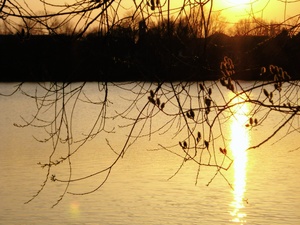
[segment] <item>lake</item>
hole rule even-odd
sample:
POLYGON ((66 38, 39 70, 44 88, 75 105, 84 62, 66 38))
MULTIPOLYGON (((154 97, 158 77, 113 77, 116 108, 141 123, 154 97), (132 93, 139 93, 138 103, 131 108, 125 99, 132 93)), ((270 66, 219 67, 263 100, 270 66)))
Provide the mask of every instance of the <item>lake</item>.
MULTIPOLYGON (((250 130, 245 125, 249 118, 244 116, 252 109, 242 106, 236 110, 236 119, 229 119, 225 124, 224 131, 229 138, 225 140, 234 162, 228 171, 222 172, 227 181, 219 174, 212 180, 216 172, 216 168, 202 166, 198 177, 198 165, 188 160, 177 174, 177 172, 184 160, 176 154, 182 150, 175 146, 173 153, 165 150, 160 146, 170 146, 183 140, 181 134, 172 139, 177 130, 163 130, 137 140, 113 168, 107 182, 98 190, 88 195, 77 195, 67 194, 56 206, 52 208, 66 188, 64 183, 49 181, 39 196, 29 203, 25 204, 40 189, 48 169, 40 167, 37 162, 46 163, 52 151, 52 143, 40 143, 35 138, 43 139, 46 133, 43 129, 31 127, 21 128, 12 125, 24 123, 21 117, 29 120, 35 112, 35 100, 18 92, 14 95, 9 97, 0 96, 1 113, 0 124, 0 187, 0 224, 99 224, 103 225, 128 224, 272 224, 300 224, 300 150, 296 150, 300 145, 299 133, 293 132, 281 141, 282 136, 290 131, 288 127, 259 148, 246 151, 242 150, 256 143, 266 132, 270 132, 282 118, 271 115, 262 125, 250 130), (229 187, 228 182, 234 185, 234 190, 229 187)), ((75 178, 99 171, 109 164, 116 156, 110 147, 120 152, 129 129, 126 125, 132 123, 119 118, 109 118, 106 130, 85 144, 72 159, 72 169, 75 178)), ((85 128, 93 124, 101 107, 83 101, 79 105, 78 114, 74 115, 74 136, 88 133, 85 128)), ((129 102, 126 100, 133 97, 127 94, 133 85, 141 89, 142 84, 125 84, 121 88, 109 87, 109 98, 113 103, 107 109, 107 116, 112 117, 125 110, 129 102)), ((95 189, 105 177, 101 174, 88 179, 71 184, 68 191, 75 193, 83 193, 95 189)), ((104 98, 95 91, 98 87, 95 83, 87 83, 85 91, 85 99, 99 101, 104 98)), ((53 168, 53 172, 58 178, 68 177, 68 163, 66 162, 53 168)), ((150 123, 154 131, 164 121, 164 117, 153 110, 154 116, 150 123)), ((136 114, 147 100, 148 95, 141 95, 141 105, 132 105, 133 112, 127 118, 136 114)), ((2 84, 0 86, 0 93, 9 93, 16 84, 12 83, 2 84)), ((26 83, 23 88, 27 93, 35 94, 36 83, 26 83)), ((43 109, 43 115, 47 118, 53 111, 43 109)), ((166 100, 165 112, 168 112, 171 102, 166 100)), ((146 92, 152 84, 147 84, 142 89, 146 92)), ((215 157, 220 158, 224 157, 219 151, 215 157)), ((294 120, 293 124, 299 126, 298 121, 294 120)), ((63 154, 61 145, 58 151, 63 154)), ((246 86, 252 82, 244 82, 246 86)))

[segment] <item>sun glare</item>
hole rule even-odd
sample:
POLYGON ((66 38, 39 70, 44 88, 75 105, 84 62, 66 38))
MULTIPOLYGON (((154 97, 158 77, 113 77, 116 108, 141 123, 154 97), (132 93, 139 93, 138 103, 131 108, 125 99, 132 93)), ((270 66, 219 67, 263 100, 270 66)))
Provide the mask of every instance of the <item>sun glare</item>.
POLYGON ((223 16, 226 18, 227 22, 234 23, 238 21, 247 17, 248 17, 250 11, 251 11, 253 4, 251 4, 255 1, 251 0, 225 0, 223 1, 216 1, 215 5, 214 6, 216 11, 221 11, 223 16))
MULTIPOLYGON (((248 118, 246 115, 248 109, 246 104, 236 105, 234 117, 231 122, 230 131, 231 129, 231 138, 230 147, 234 161, 234 190, 233 192, 234 196, 234 200, 232 203, 233 210, 231 213, 234 222, 239 222, 243 223, 245 220, 246 214, 241 211, 244 207, 244 194, 246 187, 246 180, 247 158, 247 153, 246 149, 249 147, 249 136, 245 127, 246 122, 247 124, 248 118)), ((235 101, 238 102, 238 100, 235 101)))
POLYGON ((248 4, 252 1, 250 0, 229 0, 225 2, 228 2, 226 3, 232 6, 239 6, 243 5, 248 4))

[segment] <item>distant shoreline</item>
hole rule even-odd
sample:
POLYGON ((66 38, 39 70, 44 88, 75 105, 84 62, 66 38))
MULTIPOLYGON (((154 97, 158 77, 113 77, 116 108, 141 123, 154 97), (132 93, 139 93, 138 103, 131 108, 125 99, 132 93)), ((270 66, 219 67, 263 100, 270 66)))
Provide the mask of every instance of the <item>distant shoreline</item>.
POLYGON ((218 67, 224 56, 230 57, 235 65, 236 75, 232 78, 242 80, 256 80, 273 79, 269 76, 260 76, 260 70, 262 66, 277 65, 287 71, 293 79, 300 79, 300 35, 290 37, 283 32, 275 37, 255 36, 230 37, 223 34, 215 34, 205 39, 179 40, 175 38, 168 39, 152 36, 145 36, 142 40, 136 41, 127 37, 109 37, 89 36, 81 40, 73 40, 71 36, 59 35, 54 36, 46 35, 23 37, 16 35, 0 35, 0 71, 1 75, 0 82, 32 82, 55 81, 60 82, 95 81, 121 82, 126 81, 191 81, 216 80, 222 77, 218 67))

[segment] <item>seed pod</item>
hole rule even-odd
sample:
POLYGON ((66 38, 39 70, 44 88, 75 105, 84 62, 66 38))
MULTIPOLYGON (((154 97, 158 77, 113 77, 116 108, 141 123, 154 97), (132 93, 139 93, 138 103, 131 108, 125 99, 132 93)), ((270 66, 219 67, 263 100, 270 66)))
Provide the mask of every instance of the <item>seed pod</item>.
POLYGON ((210 112, 210 108, 208 106, 205 110, 205 114, 208 115, 210 112))
POLYGON ((250 125, 254 124, 253 123, 253 119, 252 116, 249 120, 250 125))
POLYGON ((148 96, 148 100, 153 104, 155 105, 156 103, 154 99, 152 97, 148 96))
POLYGON ((281 84, 279 84, 277 89, 280 93, 282 89, 281 87, 281 84))
POLYGON ((226 70, 226 76, 229 77, 233 74, 232 73, 230 70, 226 70))
POLYGON ((208 90, 208 94, 211 95, 212 93, 212 89, 210 87, 208 90))
POLYGON ((270 65, 269 68, 270 72, 272 73, 270 74, 275 74, 274 71, 274 65, 270 65))
POLYGON ((161 106, 161 110, 163 110, 165 106, 165 103, 162 103, 161 106))
POLYGON ((179 140, 179 144, 183 149, 183 146, 181 142, 179 140))
POLYGON ((227 86, 227 85, 224 79, 222 78, 221 77, 220 82, 222 86, 227 86))
POLYGON ((160 99, 158 98, 157 97, 156 102, 157 106, 160 106, 160 99))
POLYGON ((232 61, 231 62, 229 65, 229 69, 233 72, 234 68, 234 65, 232 61))
POLYGON ((225 69, 225 64, 226 63, 222 62, 220 64, 220 70, 225 70, 226 68, 225 69))
POLYGON ((204 87, 203 84, 200 83, 199 85, 201 90, 204 91, 204 87))
POLYGON ((258 121, 256 117, 254 120, 255 125, 259 124, 258 123, 258 121))
POLYGON ((153 99, 154 98, 154 94, 153 90, 150 90, 150 95, 153 99))
POLYGON ((266 74, 266 69, 267 68, 263 67, 262 66, 260 76, 264 74, 265 72, 266 74))
POLYGON ((269 96, 269 94, 267 90, 265 89, 263 89, 263 91, 266 97, 268 98, 269 96))
POLYGON ((198 130, 197 136, 200 140, 201 138, 201 134, 198 130))
POLYGON ((228 84, 231 84, 232 82, 232 80, 229 76, 227 79, 228 84))
POLYGON ((154 10, 155 8, 154 0, 151 0, 151 10, 154 10))
POLYGON ((233 68, 233 64, 234 66, 232 59, 227 57, 227 61, 230 68, 233 68))
POLYGON ((187 147, 187 142, 185 141, 184 140, 183 145, 184 149, 188 148, 187 147))
POLYGON ((190 118, 194 119, 195 115, 194 111, 191 109, 190 110, 190 118))
POLYGON ((223 153, 223 149, 220 147, 219 149, 221 153, 223 153))
POLYGON ((209 145, 209 142, 205 140, 204 143, 206 148, 208 149, 209 145))
POLYGON ((228 89, 232 91, 233 93, 234 91, 234 86, 231 82, 229 85, 228 83, 228 89))
POLYGON ((187 117, 190 118, 191 118, 190 113, 190 111, 187 111, 186 114, 187 117))
POLYGON ((211 100, 209 98, 205 98, 205 103, 208 108, 211 106, 211 100))
POLYGON ((227 150, 224 148, 225 149, 219 148, 220 152, 225 155, 227 154, 227 150))
POLYGON ((221 71, 222 75, 222 77, 226 77, 226 73, 223 71, 221 71))

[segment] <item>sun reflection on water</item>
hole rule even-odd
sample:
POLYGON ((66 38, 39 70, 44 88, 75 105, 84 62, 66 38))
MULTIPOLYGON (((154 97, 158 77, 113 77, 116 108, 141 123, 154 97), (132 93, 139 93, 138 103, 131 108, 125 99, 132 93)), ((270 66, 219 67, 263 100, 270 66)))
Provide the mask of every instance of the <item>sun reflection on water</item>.
POLYGON ((249 135, 245 125, 248 121, 248 117, 246 116, 248 109, 246 104, 241 104, 236 106, 235 111, 234 117, 232 119, 230 127, 231 133, 231 138, 230 147, 234 161, 233 167, 234 171, 234 186, 233 184, 234 189, 233 191, 234 199, 231 205, 234 209, 230 212, 233 217, 232 222, 235 222, 239 224, 243 224, 246 223, 246 213, 242 210, 245 206, 245 200, 244 195, 246 188, 246 183, 247 157, 247 152, 246 150, 249 146, 249 135))
POLYGON ((69 208, 69 213, 71 218, 74 219, 78 219, 80 216, 80 204, 78 202, 74 201, 70 203, 69 208))

